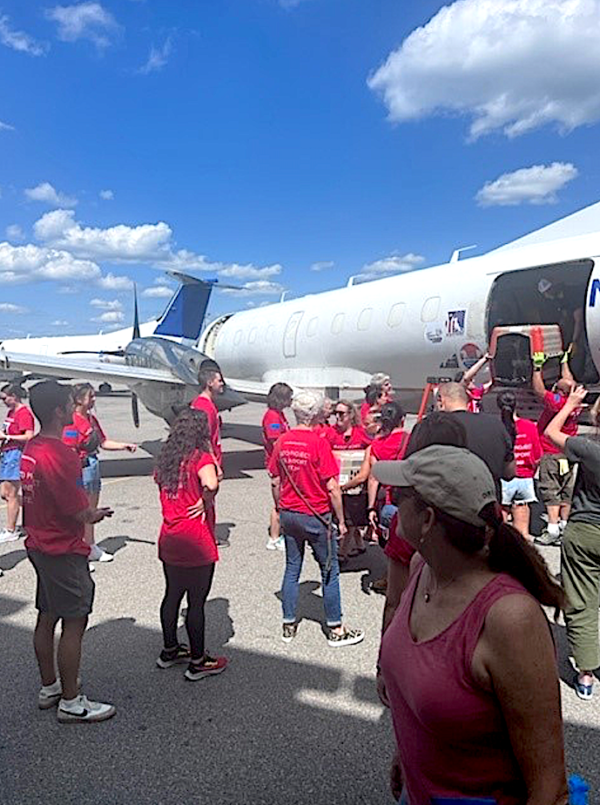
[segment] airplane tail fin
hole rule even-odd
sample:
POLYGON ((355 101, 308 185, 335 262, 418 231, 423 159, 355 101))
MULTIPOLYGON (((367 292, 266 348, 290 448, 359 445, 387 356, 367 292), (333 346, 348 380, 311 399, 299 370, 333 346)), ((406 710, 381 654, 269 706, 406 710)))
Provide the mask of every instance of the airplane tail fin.
POLYGON ((154 331, 155 335, 164 335, 184 338, 195 342, 200 334, 213 287, 218 280, 214 279, 206 280, 178 272, 167 272, 181 283, 181 284, 169 302, 154 331))

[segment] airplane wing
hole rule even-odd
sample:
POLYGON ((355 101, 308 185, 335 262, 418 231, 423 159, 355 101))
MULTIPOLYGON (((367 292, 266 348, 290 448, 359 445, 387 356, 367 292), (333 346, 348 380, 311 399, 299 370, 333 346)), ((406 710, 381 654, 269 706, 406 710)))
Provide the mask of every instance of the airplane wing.
POLYGON ((122 363, 112 363, 99 360, 78 360, 57 356, 32 355, 24 353, 17 353, 0 348, 0 369, 11 370, 17 370, 45 376, 68 378, 81 378, 90 379, 112 383, 119 383, 130 385, 140 382, 150 381, 175 385, 184 385, 183 381, 177 378, 173 373, 166 369, 132 366, 122 363))

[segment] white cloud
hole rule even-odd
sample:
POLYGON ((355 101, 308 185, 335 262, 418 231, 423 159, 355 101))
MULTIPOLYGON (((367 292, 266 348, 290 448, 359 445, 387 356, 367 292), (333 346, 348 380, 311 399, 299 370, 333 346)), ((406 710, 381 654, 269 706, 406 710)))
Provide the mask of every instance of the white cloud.
POLYGON ((99 193, 99 197, 103 200, 112 200, 114 197, 114 193, 111 189, 107 189, 105 190, 101 190, 99 193))
POLYGON ((124 313, 121 311, 106 311, 99 316, 92 319, 94 321, 104 323, 119 323, 124 321, 124 313))
POLYGON ((279 264, 258 268, 251 264, 239 265, 241 264, 232 264, 220 270, 220 276, 227 278, 239 279, 256 280, 264 279, 279 275, 283 267, 279 264))
POLYGON ((122 310, 123 304, 118 300, 108 300, 97 298, 93 298, 90 302, 91 306, 104 310, 122 310))
POLYGON ((471 117, 470 135, 473 139, 497 130, 512 138, 544 125, 554 123, 563 131, 600 120, 600 47, 600 0, 458 0, 442 9, 427 24, 414 30, 368 80, 369 87, 382 95, 392 122, 414 120, 445 112, 471 117))
POLYGON ((0 121, 0 131, 15 131, 14 126, 11 125, 4 122, 0 121))
POLYGON ((423 256, 412 253, 404 255, 394 254, 377 260, 371 263, 363 265, 360 273, 356 275, 356 279, 361 280, 366 280, 382 278, 387 275, 412 271, 422 265, 426 261, 423 256))
POLYGON ((259 295, 279 295, 284 292, 284 287, 278 283, 273 282, 266 280, 247 281, 240 289, 223 289, 222 293, 240 297, 259 295))
POLYGON ((162 46, 157 48, 153 46, 151 47, 148 58, 144 65, 137 71, 141 74, 146 75, 152 72, 157 72, 162 70, 167 63, 172 51, 172 38, 170 35, 165 41, 162 46))
POLYGON ((71 254, 63 250, 41 247, 30 244, 22 246, 15 246, 3 241, 0 245, 0 284, 17 284, 26 282, 47 280, 56 281, 72 280, 77 281, 92 281, 97 279, 102 275, 99 266, 93 261, 77 259, 71 254))
POLYGON ((19 52, 25 53, 32 56, 43 56, 47 51, 47 47, 37 42, 26 33, 11 28, 8 16, 4 15, 0 17, 0 43, 5 46, 19 52))
POLYGON ((23 314, 28 312, 26 308, 21 306, 10 303, 0 303, 0 312, 8 313, 13 314, 23 314))
POLYGON ((24 194, 29 200, 42 202, 52 206, 71 207, 76 206, 78 202, 76 198, 67 196, 67 195, 59 192, 48 182, 43 182, 32 188, 25 189, 24 194))
POLYGON ((107 47, 111 41, 111 36, 120 29, 112 14, 108 11, 98 2, 84 2, 68 6, 56 6, 46 11, 47 18, 57 23, 57 35, 62 41, 73 42, 83 38, 91 41, 99 48, 107 47))
POLYGON ((319 262, 311 263, 310 270, 314 272, 319 272, 333 268, 335 264, 334 261, 317 261, 319 262))
POLYGON ((132 290, 134 283, 129 277, 121 275, 115 275, 109 272, 107 274, 99 278, 96 283, 98 287, 104 290, 114 291, 118 292, 132 290))
POLYGON ((7 225, 5 232, 7 238, 14 242, 21 242, 24 238, 24 233, 22 229, 19 225, 15 224, 7 225))
POLYGON ((144 297, 155 298, 169 298, 174 294, 174 289, 165 285, 159 285, 147 288, 140 294, 144 297))
POLYGON ((480 206, 511 206, 527 203, 536 205, 554 203, 558 200, 556 195, 559 190, 579 174, 574 164, 555 162, 549 165, 534 165, 528 168, 523 168, 510 173, 505 173, 495 180, 488 182, 477 192, 476 199, 480 206))
POLYGON ((69 322, 65 320, 56 320, 52 322, 51 321, 51 326, 55 326, 60 327, 69 325, 69 322))

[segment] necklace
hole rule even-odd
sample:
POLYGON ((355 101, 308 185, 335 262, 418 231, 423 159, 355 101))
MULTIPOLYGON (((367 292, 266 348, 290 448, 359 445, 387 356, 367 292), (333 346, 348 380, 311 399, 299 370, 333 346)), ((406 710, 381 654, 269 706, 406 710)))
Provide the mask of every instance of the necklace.
MULTIPOLYGON (((442 585, 437 585, 435 592, 438 592, 445 589, 450 586, 454 582, 455 582, 457 577, 452 577, 449 581, 442 585)), ((429 603, 431 601, 432 593, 428 590, 424 590, 423 596, 425 603, 429 603)))

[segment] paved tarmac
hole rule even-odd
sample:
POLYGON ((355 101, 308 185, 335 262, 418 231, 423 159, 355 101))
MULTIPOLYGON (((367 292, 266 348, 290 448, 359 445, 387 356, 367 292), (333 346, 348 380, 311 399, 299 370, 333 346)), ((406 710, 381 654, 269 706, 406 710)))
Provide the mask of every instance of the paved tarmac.
MULTIPOLYGON (((98 527, 97 540, 116 555, 114 562, 95 566, 96 603, 84 644, 82 675, 85 692, 92 698, 113 702, 119 710, 114 720, 98 725, 58 725, 54 711, 37 710, 38 675, 31 643, 34 620, 34 576, 21 542, 0 546, 0 638, 3 646, 0 664, 0 803, 138 805, 181 803, 357 803, 391 802, 387 780, 393 740, 389 715, 377 700, 374 681, 383 599, 368 592, 369 581, 380 576, 384 566, 379 548, 371 547, 363 558, 352 561, 342 575, 343 614, 349 626, 367 630, 363 644, 342 649, 328 648, 323 635, 318 566, 308 556, 302 579, 299 613, 302 618, 297 639, 289 646, 281 643, 279 592, 284 555, 264 550, 271 497, 260 444, 261 405, 249 404, 225 415, 226 477, 218 497, 218 536, 223 545, 207 609, 207 648, 231 659, 226 674, 194 683, 183 680, 183 666, 161 671, 154 664, 161 647, 158 611, 164 585, 155 542, 160 522, 157 494, 151 475, 153 456, 166 432, 164 424, 144 410, 139 432, 131 424, 129 400, 116 396, 98 399, 99 416, 111 438, 136 441, 143 446, 136 455, 105 454, 102 504, 114 507, 115 516, 98 527)), ((600 695, 592 703, 579 702, 570 686, 572 677, 562 627, 557 627, 569 771, 583 775, 597 792, 600 788, 600 695)), ((544 552, 556 568, 558 551, 551 547, 544 552)))

